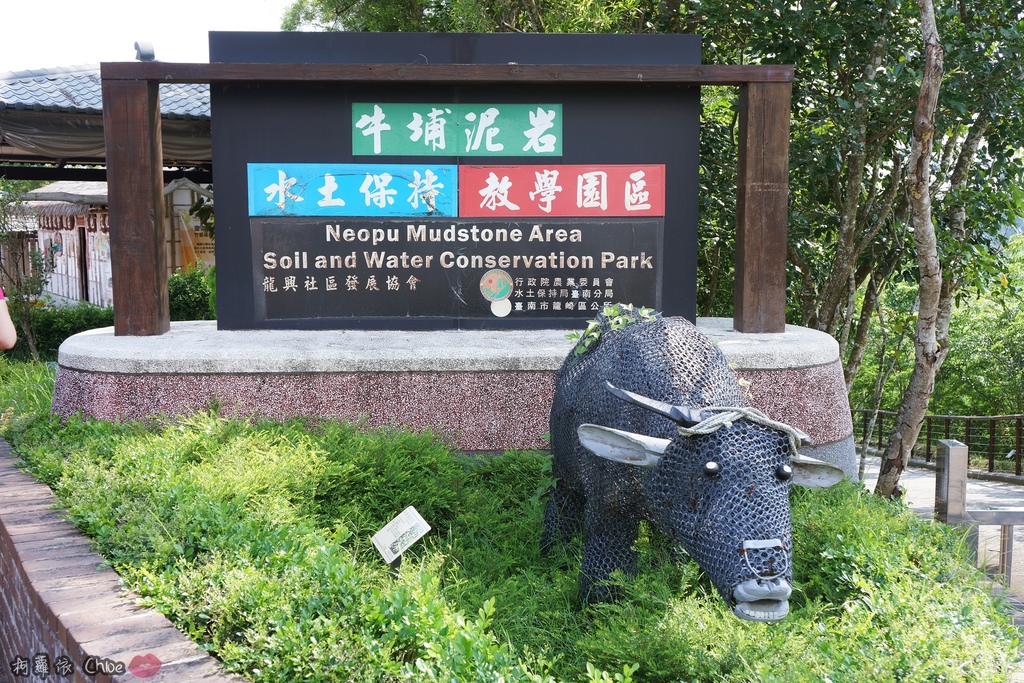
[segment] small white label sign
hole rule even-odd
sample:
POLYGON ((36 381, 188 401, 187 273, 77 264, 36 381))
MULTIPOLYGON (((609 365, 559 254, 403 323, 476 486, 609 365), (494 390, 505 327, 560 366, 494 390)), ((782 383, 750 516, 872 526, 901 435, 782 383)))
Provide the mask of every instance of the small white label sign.
POLYGON ((373 536, 371 540, 386 562, 390 564, 414 543, 427 533, 431 528, 414 507, 409 506, 373 536))

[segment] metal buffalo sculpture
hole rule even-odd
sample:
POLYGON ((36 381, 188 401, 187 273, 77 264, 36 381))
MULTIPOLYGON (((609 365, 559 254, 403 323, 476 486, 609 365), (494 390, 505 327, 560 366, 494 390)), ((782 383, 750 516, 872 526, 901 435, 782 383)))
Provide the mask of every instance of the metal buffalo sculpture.
POLYGON ((586 601, 606 601, 614 596, 607 582, 615 570, 636 573, 635 543, 640 520, 646 520, 680 544, 699 565, 738 618, 774 622, 788 615, 792 580, 789 490, 791 483, 826 487, 843 479, 842 470, 824 462, 796 455, 796 441, 808 441, 803 432, 772 421, 744 406, 741 388, 721 351, 689 322, 680 318, 641 319, 630 309, 623 316, 598 316, 597 341, 573 351, 557 373, 550 434, 556 485, 550 492, 540 549, 546 552, 582 529, 584 536, 579 590, 586 601))

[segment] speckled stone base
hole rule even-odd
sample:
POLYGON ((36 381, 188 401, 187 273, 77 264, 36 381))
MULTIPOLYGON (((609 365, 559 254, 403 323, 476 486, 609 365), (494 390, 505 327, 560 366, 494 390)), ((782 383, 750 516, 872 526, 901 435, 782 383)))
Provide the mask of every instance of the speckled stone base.
POLYGON ((799 427, 811 437, 812 447, 800 449, 803 454, 830 462, 840 467, 850 476, 856 476, 857 461, 853 440, 853 425, 840 360, 831 363, 807 368, 754 370, 750 369, 736 369, 737 375, 750 382, 748 402, 776 420, 799 427))
POLYGON ((370 427, 403 426, 415 430, 432 429, 460 450, 473 451, 544 448, 553 389, 553 372, 410 372, 226 374, 177 375, 164 373, 146 374, 106 374, 59 367, 55 388, 52 412, 65 417, 78 411, 103 420, 140 419, 155 415, 180 415, 206 410, 216 403, 224 415, 261 417, 281 420, 297 416, 361 421, 370 427))
MULTIPOLYGON (((360 421, 371 427, 399 425, 415 429, 431 428, 456 448, 469 451, 545 448, 555 372, 573 345, 562 330, 487 332, 259 331, 219 332, 211 322, 173 323, 169 333, 155 337, 115 337, 109 328, 76 335, 61 345, 52 412, 63 417, 77 412, 107 420, 190 414, 217 405, 223 414, 281 419, 302 416, 360 421)), ((749 404, 808 433, 814 441, 814 455, 833 462, 852 474, 856 468, 851 419, 836 342, 824 333, 790 326, 785 333, 770 335, 739 334, 731 329, 731 320, 700 319, 697 326, 718 344, 741 379, 749 381, 749 404)))
POLYGON ((843 376, 842 365, 838 359, 832 363, 807 368, 785 369, 736 369, 737 375, 750 382, 748 401, 776 420, 795 425, 806 423, 801 427, 811 437, 814 444, 825 444, 841 440, 852 434, 853 428, 843 376), (806 419, 813 415, 813 423, 806 419), (838 410, 845 405, 847 410, 838 410))

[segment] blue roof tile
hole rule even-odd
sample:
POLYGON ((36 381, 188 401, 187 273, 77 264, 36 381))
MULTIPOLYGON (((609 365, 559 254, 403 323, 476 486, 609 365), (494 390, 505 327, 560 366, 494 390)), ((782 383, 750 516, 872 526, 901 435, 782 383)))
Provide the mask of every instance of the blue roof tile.
MULTIPOLYGON (((86 65, 0 73, 0 109, 30 110, 91 114, 102 113, 102 93, 99 65, 86 65)), ((210 111, 209 84, 160 84, 161 115, 168 118, 209 119, 210 111)))

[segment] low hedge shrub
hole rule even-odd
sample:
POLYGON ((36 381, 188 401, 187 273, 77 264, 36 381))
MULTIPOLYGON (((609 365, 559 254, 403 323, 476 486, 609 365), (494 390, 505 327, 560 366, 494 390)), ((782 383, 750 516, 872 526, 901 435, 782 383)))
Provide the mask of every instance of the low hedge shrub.
MULTIPOLYGON (((80 302, 72 306, 63 306, 41 305, 30 309, 31 324, 35 332, 36 341, 41 360, 46 361, 56 361, 59 347, 64 340, 73 335, 87 330, 114 325, 113 308, 102 308, 87 302, 80 302)), ((8 352, 12 358, 27 360, 31 358, 31 354, 23 334, 19 331, 19 338, 14 348, 8 352)))
POLYGON ((542 559, 536 550, 551 467, 546 453, 518 452, 473 459, 452 453, 430 434, 365 429, 335 422, 245 422, 207 414, 173 423, 106 423, 72 417, 62 424, 39 406, 38 392, 10 388, 41 379, 0 364, 0 405, 15 404, 0 421, 0 427, 33 472, 52 487, 76 522, 134 590, 235 671, 254 681, 682 681, 1008 681, 1020 641, 1004 609, 966 558, 960 531, 921 520, 901 504, 882 501, 852 482, 824 491, 793 490, 795 590, 788 619, 772 625, 742 622, 733 617, 694 564, 681 559, 666 539, 646 529, 637 543, 641 570, 635 579, 623 580, 623 600, 586 609, 577 603, 578 542, 542 559), (407 505, 414 505, 434 528, 394 570, 383 564, 370 542, 370 535, 407 505))
MULTIPOLYGON (((65 306, 46 304, 33 307, 30 314, 40 358, 44 363, 57 361, 59 346, 65 339, 80 332, 114 325, 114 315, 112 307, 100 307, 87 302, 79 302, 73 305, 65 306)), ((168 279, 170 321, 198 320, 211 320, 216 318, 214 270, 197 265, 183 269, 178 268, 168 279)), ((14 348, 1 354, 19 360, 30 360, 31 354, 27 343, 19 328, 19 338, 14 348)))
POLYGON ((196 264, 177 269, 168 277, 169 313, 171 321, 202 320, 216 320, 216 303, 211 290, 213 285, 213 269, 207 269, 201 264, 196 264))

